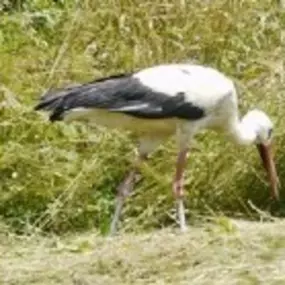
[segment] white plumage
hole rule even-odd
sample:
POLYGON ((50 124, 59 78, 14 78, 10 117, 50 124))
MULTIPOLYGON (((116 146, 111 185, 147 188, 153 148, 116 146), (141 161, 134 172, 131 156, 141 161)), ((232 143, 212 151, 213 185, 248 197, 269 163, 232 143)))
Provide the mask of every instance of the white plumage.
POLYGON ((178 64, 172 64, 168 65, 161 65, 147 68, 134 74, 134 77, 139 79, 141 83, 149 87, 155 91, 164 93, 170 96, 174 96, 180 92, 185 92, 187 95, 187 101, 200 105, 200 107, 211 107, 218 101, 223 98, 225 94, 227 94, 233 90, 233 82, 223 74, 215 69, 208 67, 198 65, 178 64))
MULTIPOLYGON (((236 142, 240 144, 247 144, 256 143, 258 147, 263 163, 269 175, 273 196, 278 199, 278 193, 277 189, 278 179, 270 148, 271 136, 273 124, 266 114, 258 110, 252 110, 240 121, 238 112, 236 91, 233 81, 217 70, 209 67, 187 64, 171 64, 156 66, 144 69, 135 73, 113 76, 73 87, 66 88, 49 92, 42 97, 35 109, 44 109, 52 112, 50 116, 50 121, 61 120, 69 121, 76 120, 81 120, 114 128, 131 130, 137 135, 139 144, 138 148, 139 154, 138 162, 145 158, 161 143, 176 133, 179 150, 173 187, 178 207, 178 214, 181 230, 186 229, 183 201, 183 172, 191 139, 199 130, 207 128, 220 129, 226 133, 236 142)), ((135 182, 135 177, 138 170, 134 162, 134 167, 129 173, 119 187, 115 214, 111 227, 111 233, 115 232, 124 199, 132 189, 135 182)))

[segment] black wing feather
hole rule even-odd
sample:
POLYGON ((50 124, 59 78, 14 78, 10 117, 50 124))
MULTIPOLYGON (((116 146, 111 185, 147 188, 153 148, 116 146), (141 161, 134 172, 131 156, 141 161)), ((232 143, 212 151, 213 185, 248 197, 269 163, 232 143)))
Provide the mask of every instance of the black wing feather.
POLYGON ((79 107, 88 108, 93 108, 106 109, 112 112, 119 112, 141 118, 157 119, 164 118, 170 118, 175 117, 183 119, 194 120, 204 117, 205 113, 203 109, 186 101, 183 92, 179 93, 175 96, 170 96, 166 94, 155 91, 144 85, 136 78, 129 74, 117 75, 107 78, 98 80, 78 86, 69 87, 62 89, 50 91, 42 97, 40 103, 34 108, 37 110, 42 109, 52 111, 50 118, 51 121, 60 120, 64 117, 65 112, 79 107))

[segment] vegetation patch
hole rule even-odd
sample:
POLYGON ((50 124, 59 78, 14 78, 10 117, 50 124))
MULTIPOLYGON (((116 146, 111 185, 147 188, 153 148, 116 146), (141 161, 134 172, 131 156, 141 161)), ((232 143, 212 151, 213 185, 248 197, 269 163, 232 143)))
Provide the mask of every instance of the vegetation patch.
MULTIPOLYGON (((66 125, 61 123, 50 124, 44 114, 34 112, 33 107, 41 94, 50 87, 85 81, 116 73, 130 71, 161 63, 196 61, 219 69, 234 79, 239 90, 241 114, 251 108, 258 107, 268 112, 276 126, 274 130, 274 146, 281 185, 285 184, 285 153, 283 147, 285 140, 284 44, 281 37, 284 32, 285 14, 276 1, 151 1, 63 1, 42 0, 22 1, 4 1, 0 6, 0 131, 0 214, 3 224, 13 232, 29 234, 39 231, 57 233, 76 232, 96 228, 104 233, 108 227, 113 209, 115 189, 130 165, 133 155, 133 143, 128 134, 77 124, 66 125)), ((280 216, 284 211, 284 204, 273 207, 269 200, 268 183, 254 147, 242 148, 236 146, 217 134, 206 132, 197 137, 189 157, 186 178, 188 221, 193 223, 202 216, 209 215, 213 217, 223 215, 242 216, 252 220, 258 216, 248 204, 248 199, 265 212, 272 210, 280 216)), ((173 216, 174 208, 171 186, 175 158, 177 150, 174 142, 170 141, 155 152, 148 163, 142 167, 143 177, 124 209, 122 231, 139 231, 163 227, 175 223, 173 216)), ((224 232, 234 232, 231 226, 221 220, 224 232)), ((280 194, 284 198, 284 185, 280 194)))

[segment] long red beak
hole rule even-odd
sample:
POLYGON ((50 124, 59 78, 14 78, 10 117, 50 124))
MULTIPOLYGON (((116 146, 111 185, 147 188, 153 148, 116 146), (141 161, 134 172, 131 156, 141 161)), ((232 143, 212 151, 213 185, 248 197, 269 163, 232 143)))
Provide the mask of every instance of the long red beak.
POLYGON ((278 189, 279 185, 279 180, 276 169, 270 144, 264 145, 266 144, 259 143, 261 144, 257 144, 257 146, 263 165, 267 172, 271 187, 271 194, 272 198, 278 201, 280 197, 279 198, 279 193, 278 189))

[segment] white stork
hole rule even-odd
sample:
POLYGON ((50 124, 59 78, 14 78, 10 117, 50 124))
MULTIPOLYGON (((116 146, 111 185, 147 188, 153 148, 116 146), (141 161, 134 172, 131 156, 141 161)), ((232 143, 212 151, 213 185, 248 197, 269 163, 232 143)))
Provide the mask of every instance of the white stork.
POLYGON ((226 133, 237 143, 243 145, 256 144, 264 166, 268 173, 271 186, 271 194, 274 199, 279 200, 278 185, 278 178, 270 146, 272 136, 273 124, 265 113, 257 109, 249 111, 240 121, 237 103, 237 93, 233 81, 220 72, 210 67, 190 64, 167 64, 147 68, 134 73, 117 75, 101 79, 80 85, 51 91, 43 95, 35 110, 43 109, 51 112, 49 121, 65 120, 63 121, 81 120, 113 128, 128 129, 138 136, 138 157, 132 168, 118 188, 115 211, 110 229, 111 234, 115 233, 117 225, 125 197, 132 191, 138 170, 137 165, 143 160, 160 144, 176 132, 179 150, 173 184, 173 189, 177 204, 178 218, 181 230, 185 231, 186 227, 183 198, 184 194, 183 185, 183 174, 190 142, 194 135, 204 128, 222 129, 226 133))

